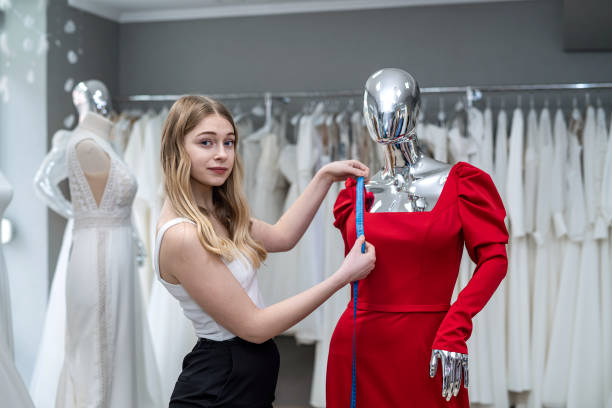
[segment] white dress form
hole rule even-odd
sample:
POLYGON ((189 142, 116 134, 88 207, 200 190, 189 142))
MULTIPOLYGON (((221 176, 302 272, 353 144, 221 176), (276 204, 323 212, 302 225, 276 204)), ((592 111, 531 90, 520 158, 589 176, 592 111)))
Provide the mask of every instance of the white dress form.
POLYGON ((75 221, 73 245, 66 275, 66 343, 64 363, 56 400, 56 408, 97 407, 160 407, 159 382, 142 296, 141 287, 135 265, 133 229, 131 221, 131 208, 137 187, 135 179, 104 137, 110 132, 111 122, 98 115, 89 113, 75 130, 67 149, 69 181, 75 221), (110 168, 106 185, 100 203, 96 202, 77 157, 76 145, 83 140, 92 140, 110 157, 110 168))
MULTIPOLYGON (((33 408, 31 399, 18 371, 15 368, 13 356, 13 339, 12 320, 10 302, 10 291, 7 273, 7 267, 3 253, 2 243, 0 243, 0 391, 1 405, 6 407, 33 408)), ((5 178, 0 170, 0 220, 1 220, 5 210, 12 199, 13 193, 12 187, 5 178)))

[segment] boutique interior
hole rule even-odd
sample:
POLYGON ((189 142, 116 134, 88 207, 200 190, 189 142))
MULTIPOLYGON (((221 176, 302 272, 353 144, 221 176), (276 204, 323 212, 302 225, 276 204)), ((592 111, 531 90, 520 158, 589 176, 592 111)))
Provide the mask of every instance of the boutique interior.
MULTIPOLYGON (((412 280, 422 298, 447 286, 452 293, 449 314, 465 320, 467 349, 447 349, 465 358, 460 374, 448 378, 458 384, 452 400, 435 384, 436 399, 421 399, 429 391, 411 379, 416 375, 430 382, 431 342, 419 326, 393 332, 394 323, 380 323, 410 311, 359 309, 357 313, 380 314, 379 339, 370 338, 357 357, 357 405, 368 408, 434 406, 414 401, 438 401, 438 406, 612 408, 612 24, 612 4, 598 0, 328 0, 154 0, 0 0, 0 380, 0 406, 48 408, 81 407, 167 407, 187 355, 199 339, 179 303, 156 276, 158 219, 166 196, 160 155, 163 128, 172 106, 183 95, 206 95, 224 104, 232 115, 238 134, 237 150, 244 172, 243 191, 252 216, 273 225, 293 205, 325 163, 355 159, 369 167, 370 177, 387 172, 391 148, 377 137, 366 81, 403 74, 413 90, 410 140, 428 160, 455 170, 459 200, 471 200, 470 171, 479 171, 489 182, 504 212, 482 212, 482 219, 499 217, 498 229, 507 231, 507 268, 496 283, 481 258, 489 247, 478 240, 487 233, 464 221, 453 280, 422 275, 412 280), (74 152, 79 128, 95 129, 101 147, 116 165, 102 178, 85 177, 74 152), (113 205, 111 190, 128 191, 131 201, 120 209, 103 209, 113 205), (87 205, 103 212, 90 218, 75 216, 87 205), (109 227, 121 217, 129 223, 131 233, 109 227), (426 342, 425 353, 415 353, 417 343, 426 342), (94 199, 95 181, 103 193, 94 199), (420 356, 424 366, 410 367, 420 356)), ((345 348, 332 338, 342 316, 354 323, 349 284, 299 322, 275 337, 281 360, 273 406, 279 408, 333 408, 352 396, 350 333, 345 348), (347 356, 344 365, 331 360, 334 353, 347 356)), ((339 203, 352 183, 334 181, 300 241, 288 252, 270 253, 256 273, 264 304, 273 305, 319 284, 340 268, 351 245, 342 229, 339 203)), ((394 250, 398 259, 381 262, 391 249, 377 248, 377 265, 391 265, 400 276, 452 253, 428 235, 451 215, 442 201, 432 206, 429 230, 406 228, 398 235, 415 236, 419 247, 394 250)), ((396 296, 392 287, 387 294, 379 281, 359 295, 383 298, 396 296)), ((447 365, 441 360, 437 375, 447 379, 447 365)), ((457 213, 474 215, 473 201, 457 213)), ((447 312, 441 309, 413 311, 424 315, 447 312)), ((365 238, 376 227, 365 218, 365 238)), ((381 211, 379 201, 367 211, 381 211)))

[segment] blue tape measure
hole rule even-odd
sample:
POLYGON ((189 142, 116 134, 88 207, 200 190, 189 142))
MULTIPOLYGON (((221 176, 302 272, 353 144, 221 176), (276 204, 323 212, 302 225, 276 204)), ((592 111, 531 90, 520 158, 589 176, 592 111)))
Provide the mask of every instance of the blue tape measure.
MULTIPOLYGON (((352 371, 351 398, 351 408, 356 408, 356 353, 355 349, 356 327, 356 314, 357 306, 358 282, 356 281, 352 283, 353 287, 353 348, 352 371)), ((364 234, 363 211, 364 213, 364 199, 363 195, 364 185, 364 180, 362 176, 357 179, 356 194, 356 236, 357 238, 364 234)), ((362 253, 365 253, 365 242, 364 242, 361 249, 362 253)))

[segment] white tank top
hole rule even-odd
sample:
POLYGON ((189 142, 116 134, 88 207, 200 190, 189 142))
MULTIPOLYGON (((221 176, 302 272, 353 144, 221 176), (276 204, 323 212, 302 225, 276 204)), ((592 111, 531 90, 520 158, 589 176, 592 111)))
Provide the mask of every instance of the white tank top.
MULTIPOLYGON (((165 233, 169 228, 177 224, 184 222, 195 224, 193 221, 185 218, 175 218, 164 224, 158 231, 154 253, 154 267, 157 278, 170 293, 173 296, 178 300, 183 310, 186 317, 192 322, 197 336, 201 338, 206 338, 220 342, 237 336, 219 324, 196 303, 181 284, 172 284, 161 278, 159 270, 159 252, 162 240, 165 233)), ((256 271, 249 260, 239 252, 233 261, 229 262, 222 258, 223 261, 234 276, 245 290, 254 303, 260 308, 264 307, 263 300, 259 290, 256 271)))

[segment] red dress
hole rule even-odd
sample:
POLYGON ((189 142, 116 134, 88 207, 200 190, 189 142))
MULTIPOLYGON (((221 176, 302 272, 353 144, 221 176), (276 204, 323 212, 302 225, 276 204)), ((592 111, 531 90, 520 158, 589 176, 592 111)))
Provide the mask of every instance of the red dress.
MULTIPOLYGON (((366 211, 364 215, 365 239, 376 247, 376 267, 367 278, 359 282, 356 338, 357 408, 396 408, 469 407, 467 390, 462 386, 459 395, 448 402, 442 397, 442 381, 440 363, 435 378, 428 377, 431 349, 437 349, 467 353, 466 341, 470 337, 473 317, 483 308, 506 274, 507 268, 506 246, 508 235, 504 222, 505 210, 496 188, 488 174, 467 163, 459 162, 452 168, 436 205, 430 212, 368 213, 373 197, 371 193, 366 194, 366 211), (473 276, 454 304, 449 306, 458 274, 464 243, 471 258, 477 265, 473 276)), ((328 359, 326 392, 327 408, 350 408, 352 360, 353 311, 351 301, 339 320, 332 336, 328 359)), ((356 239, 355 212, 355 180, 349 179, 337 198, 334 209, 335 226, 341 231, 347 253, 356 239)))

